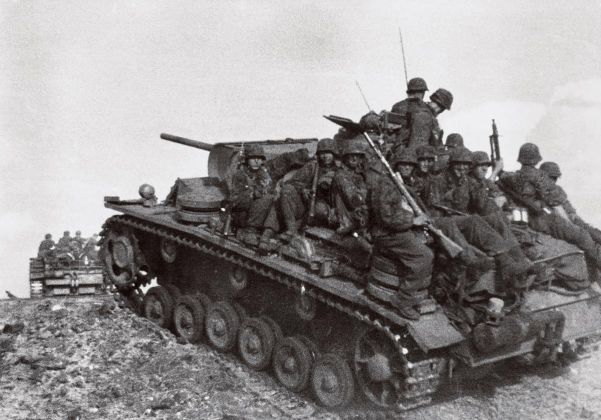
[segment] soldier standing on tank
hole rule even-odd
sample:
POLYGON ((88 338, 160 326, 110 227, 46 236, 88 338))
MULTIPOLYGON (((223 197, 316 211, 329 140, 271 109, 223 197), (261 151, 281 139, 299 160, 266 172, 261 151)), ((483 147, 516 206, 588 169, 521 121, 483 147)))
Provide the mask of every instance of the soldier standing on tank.
POLYGON ((503 160, 498 160, 495 164, 491 174, 487 176, 489 170, 493 165, 487 153, 483 151, 476 151, 472 153, 472 168, 470 174, 483 190, 488 198, 494 201, 501 210, 507 202, 507 199, 504 194, 498 186, 495 181, 498 175, 503 170, 503 160))
POLYGON ((257 237, 274 202, 275 197, 272 193, 272 181, 267 171, 263 165, 266 159, 265 153, 260 145, 249 144, 244 147, 244 162, 234 173, 232 177, 232 184, 229 198, 232 208, 233 221, 236 226, 243 229, 243 240, 257 246, 257 237))
POLYGON ((279 205, 286 229, 285 235, 289 237, 296 235, 298 230, 299 221, 305 216, 307 224, 314 224, 326 226, 336 226, 336 220, 334 208, 330 200, 330 188, 338 166, 335 160, 337 155, 336 145, 334 140, 330 138, 325 138, 318 141, 316 153, 316 159, 307 163, 296 172, 292 178, 283 185, 280 194, 279 205), (308 215, 311 210, 314 214, 308 215), (311 207, 314 200, 313 209, 311 207))
POLYGON ((333 178, 331 188, 331 201, 335 207, 336 217, 338 227, 335 232, 342 235, 366 228, 368 216, 367 209, 367 197, 368 191, 366 181, 365 165, 366 159, 366 154, 364 148, 364 141, 359 137, 349 139, 345 140, 342 146, 342 165, 336 172, 333 178))
POLYGON ((416 147, 420 145, 429 145, 439 149, 442 146, 441 131, 438 123, 437 116, 446 110, 450 110, 453 102, 453 95, 447 90, 442 88, 435 91, 430 97, 430 101, 410 114, 410 134, 408 140, 405 141, 407 147, 416 147))
POLYGON ((54 254, 54 250, 56 245, 52 238, 52 235, 48 233, 48 234, 45 235, 45 239, 40 243, 38 251, 38 257, 45 258, 50 257, 54 254))
MULTIPOLYGON (((372 218, 371 233, 373 240, 373 255, 390 261, 397 266, 397 272, 399 279, 399 285, 391 303, 403 317, 413 320, 419 319, 420 315, 416 309, 431 281, 434 256, 432 252, 417 233, 426 223, 425 216, 415 217, 412 209, 388 175, 382 175, 372 194, 371 202, 372 218)), ((390 164, 402 175, 409 177, 413 169, 415 158, 411 151, 400 148, 390 164)))
POLYGON ((572 223, 553 210, 562 205, 567 198, 563 190, 559 190, 553 182, 540 170, 535 167, 542 159, 538 147, 532 143, 525 143, 519 148, 518 161, 522 166, 519 170, 513 173, 504 172, 499 179, 500 185, 509 196, 519 205, 525 206, 528 211, 528 224, 532 229, 549 235, 557 239, 563 240, 576 246, 584 251, 589 267, 601 268, 601 248, 594 241, 586 230, 572 223))
POLYGON ((554 183, 556 188, 560 191, 560 195, 566 197, 564 202, 561 205, 566 214, 567 218, 573 223, 588 232, 593 240, 598 244, 601 244, 601 231, 587 223, 577 214, 576 210, 568 199, 567 195, 561 186, 557 185, 558 180, 562 174, 559 165, 554 162, 545 162, 540 165, 540 170, 547 175, 550 180, 554 183))

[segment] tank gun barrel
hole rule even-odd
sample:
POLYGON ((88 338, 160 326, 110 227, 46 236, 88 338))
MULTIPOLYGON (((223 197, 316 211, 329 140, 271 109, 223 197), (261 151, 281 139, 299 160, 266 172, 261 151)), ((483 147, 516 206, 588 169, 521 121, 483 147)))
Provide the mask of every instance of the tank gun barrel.
POLYGON ((160 137, 161 139, 177 143, 196 148, 208 151, 210 151, 213 149, 214 145, 207 143, 199 141, 177 136, 165 133, 161 133, 160 137))

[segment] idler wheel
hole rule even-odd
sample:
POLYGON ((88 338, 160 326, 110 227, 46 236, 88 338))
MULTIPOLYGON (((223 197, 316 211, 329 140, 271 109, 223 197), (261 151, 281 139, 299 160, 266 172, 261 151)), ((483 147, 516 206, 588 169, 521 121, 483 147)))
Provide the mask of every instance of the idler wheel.
POLYGON ((204 327, 205 310, 199 300, 192 296, 180 296, 177 300, 174 311, 173 318, 174 328, 177 335, 184 338, 192 343, 200 341, 203 335, 204 327))
POLYGON ((143 304, 143 312, 144 316, 156 324, 163 328, 169 328, 172 324, 174 305, 174 301, 167 289, 161 286, 155 286, 148 290, 148 291, 144 297, 143 304))
POLYGON ((223 301, 219 301, 210 305, 205 320, 205 332, 208 340, 211 345, 218 350, 224 352, 231 350, 235 345, 240 322, 239 314, 231 303, 223 301))
POLYGON ((238 338, 238 347, 241 358, 251 368, 257 370, 263 370, 269 365, 276 340, 275 335, 270 325, 264 320, 260 318, 247 318, 240 327, 238 338))
POLYGON ((160 247, 161 255, 164 261, 168 263, 173 263, 177 256, 177 244, 174 242, 164 238, 161 239, 160 247))
POLYGON ((135 255, 133 245, 131 240, 127 235, 123 235, 110 231, 103 244, 103 249, 101 253, 103 257, 107 275, 111 281, 119 291, 126 291, 134 287, 134 277, 138 270, 135 260, 135 255))
POLYGON ((355 341, 353 366, 359 387, 368 399, 375 404, 382 407, 394 407, 401 399, 400 392, 402 391, 404 370, 403 371, 404 362, 395 345, 388 337, 376 329, 369 329, 355 341))
POLYGON ((315 363, 311 380, 311 386, 313 393, 320 404, 329 408, 337 408, 346 406, 352 399, 354 395, 354 381, 352 372, 347 362, 337 354, 330 353, 318 357, 315 363))
POLYGON ((310 377, 312 365, 312 357, 311 352, 307 345, 296 337, 286 337, 277 344, 273 356, 273 367, 275 375, 280 383, 290 390, 297 392, 301 391, 306 388, 310 377))

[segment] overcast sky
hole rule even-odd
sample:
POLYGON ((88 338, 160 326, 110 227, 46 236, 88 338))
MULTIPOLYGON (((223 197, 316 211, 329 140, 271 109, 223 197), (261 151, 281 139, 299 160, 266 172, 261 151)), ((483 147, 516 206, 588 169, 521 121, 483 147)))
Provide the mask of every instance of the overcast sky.
POLYGON ((4 289, 25 297, 28 293, 28 257, 36 255, 39 242, 48 231, 58 238, 66 228, 90 236, 111 213, 103 208, 103 195, 136 198, 139 184, 152 183, 162 199, 176 177, 205 176, 207 153, 159 140, 159 133, 166 132, 212 143, 220 141, 332 136, 337 129, 321 115, 335 114, 358 119, 367 109, 354 83, 359 81, 372 109, 387 109, 404 96, 404 79, 398 28, 403 32, 409 77, 423 76, 432 91, 443 86, 455 95, 453 109, 438 119, 445 133, 462 132, 470 149, 488 150, 491 117, 497 121, 507 168, 516 168, 515 158, 520 144, 528 140, 539 144, 543 158, 559 161, 565 176, 561 179, 578 211, 591 222, 601 226, 601 166, 598 157, 601 125, 601 5, 600 1, 327 1, 42 1, 0 1, 0 93, 1 152, 0 157, 0 281, 4 289))

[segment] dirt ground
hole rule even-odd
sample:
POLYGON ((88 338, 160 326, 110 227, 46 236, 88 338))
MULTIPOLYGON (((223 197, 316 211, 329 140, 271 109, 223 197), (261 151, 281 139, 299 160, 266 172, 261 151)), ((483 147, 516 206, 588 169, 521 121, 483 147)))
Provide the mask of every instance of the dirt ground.
MULTIPOLYGON (((350 411, 330 413, 315 405, 309 395, 293 395, 277 384, 268 374, 255 372, 247 368, 233 356, 220 354, 204 344, 196 345, 180 343, 170 332, 159 329, 148 321, 116 306, 111 297, 101 298, 23 300, 0 300, 0 349, 0 419, 136 419, 147 418, 178 419, 213 419, 304 418, 333 419, 349 417, 362 407, 356 406, 350 411)), ((601 419, 601 350, 567 367, 528 369, 519 375, 509 366, 497 370, 492 376, 456 385, 431 406, 397 414, 399 418, 412 420, 435 419, 601 419)), ((370 414, 366 418, 382 418, 382 415, 370 414)))

